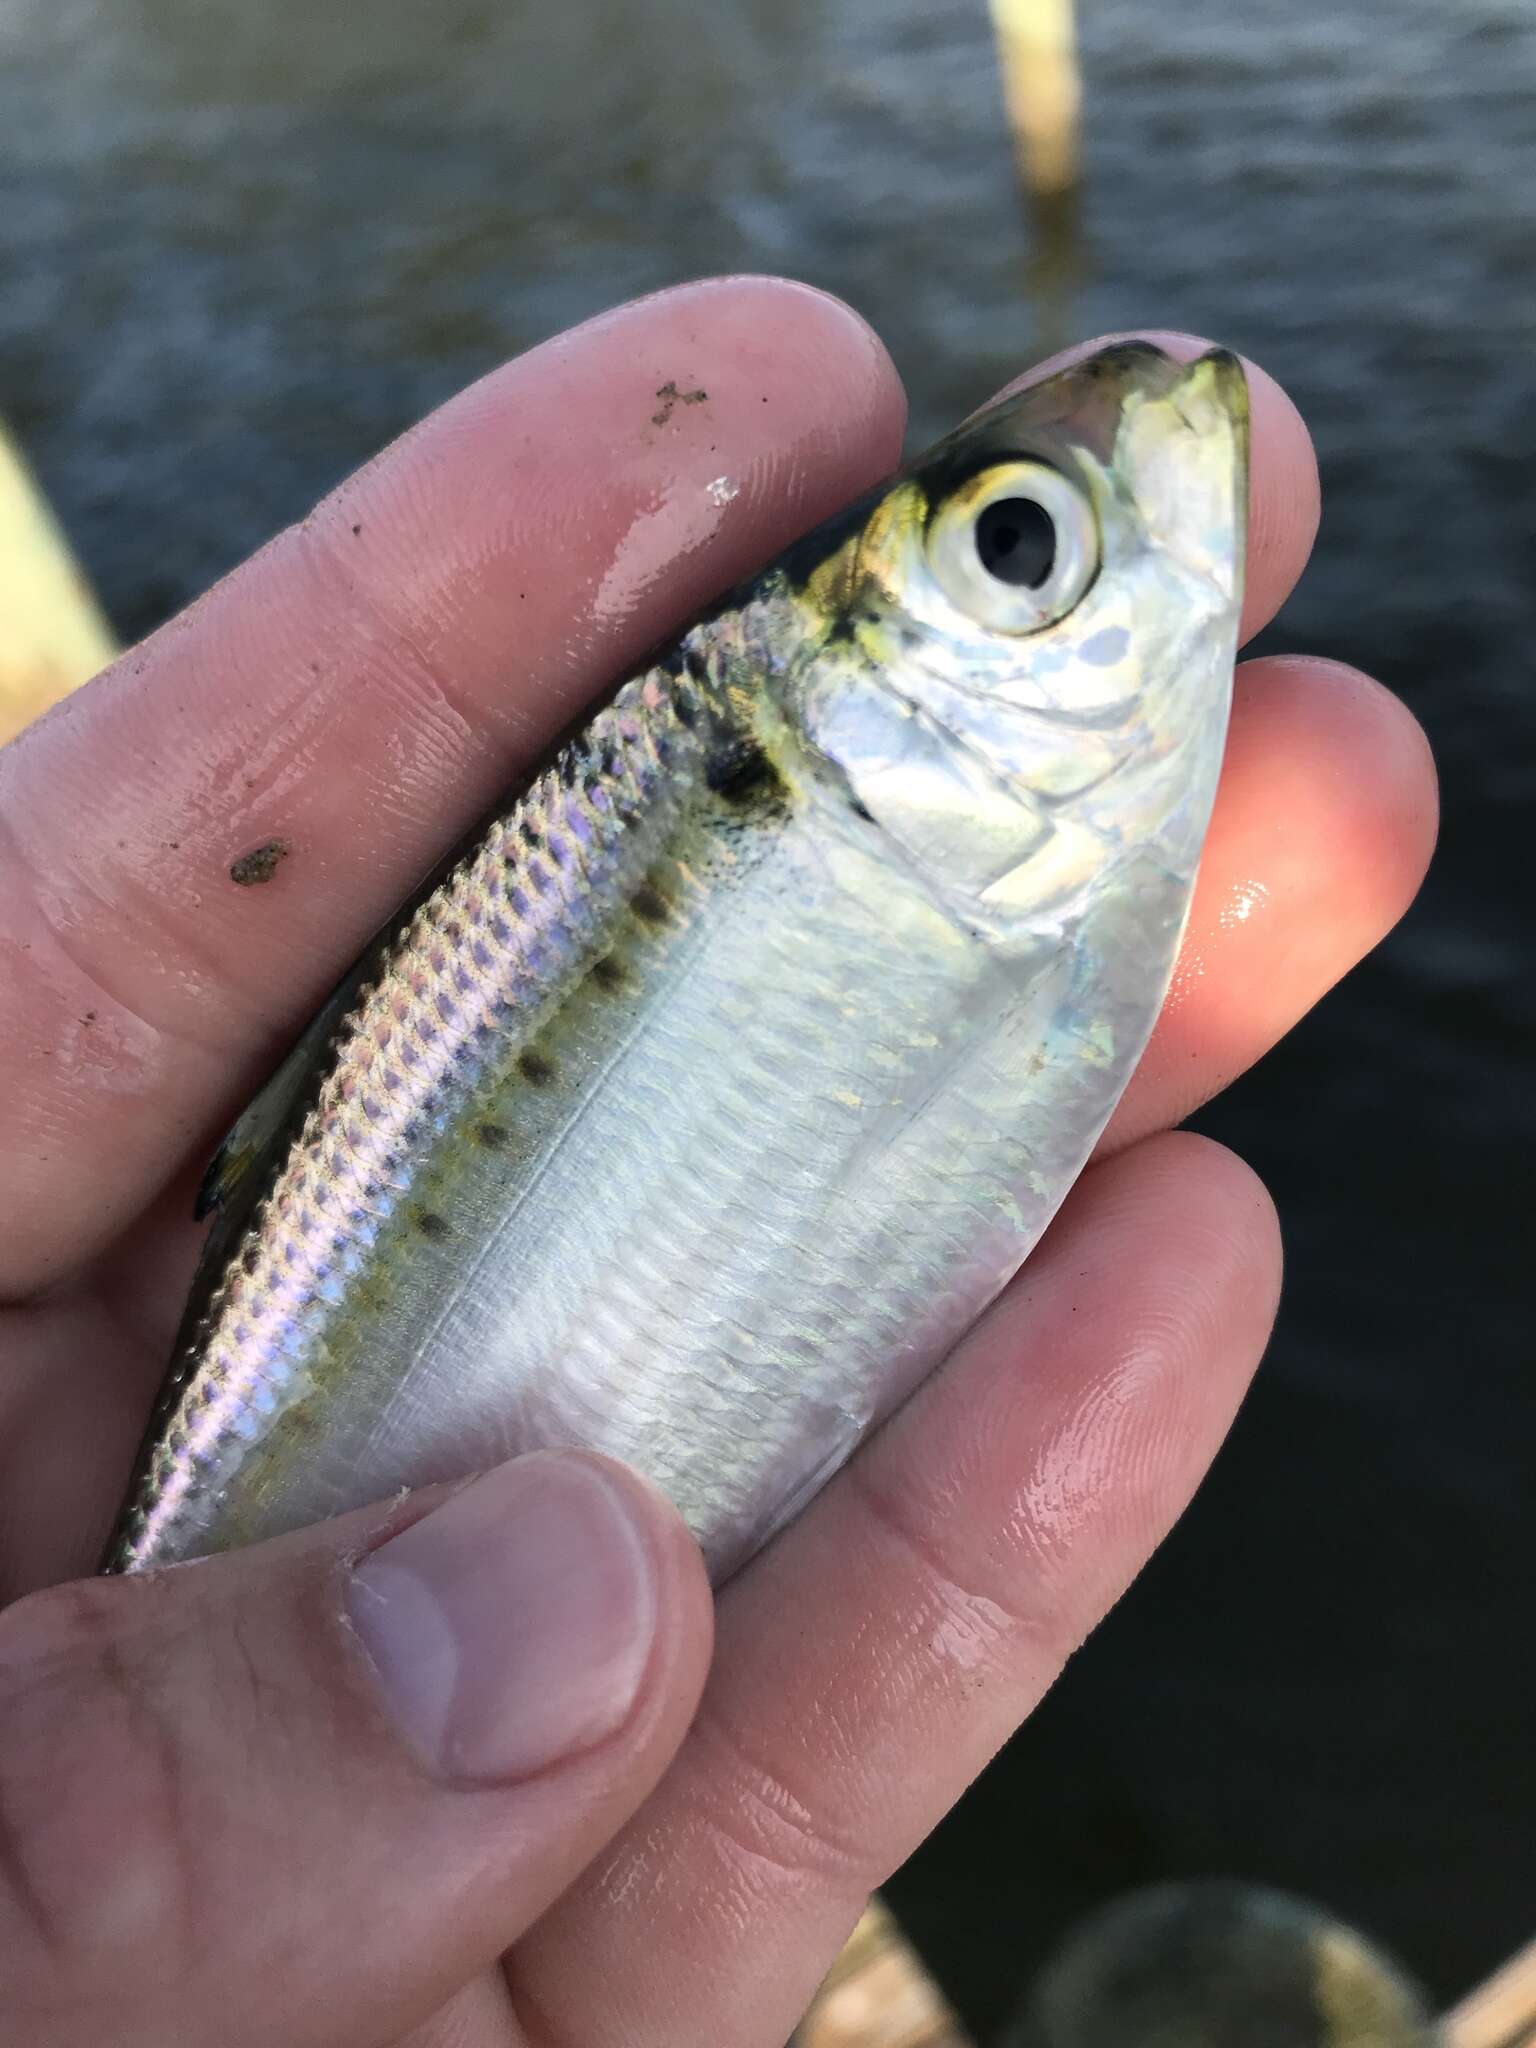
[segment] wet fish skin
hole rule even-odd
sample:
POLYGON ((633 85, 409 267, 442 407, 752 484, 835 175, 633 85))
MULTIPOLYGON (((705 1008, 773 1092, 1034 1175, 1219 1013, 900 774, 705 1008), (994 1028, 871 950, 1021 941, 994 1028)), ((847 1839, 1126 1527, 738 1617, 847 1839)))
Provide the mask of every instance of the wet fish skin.
POLYGON ((216 1222, 108 1566, 133 1570, 224 1549, 542 1445, 586 1443, 636 1463, 673 1497, 723 1579, 780 1527, 935 1365, 1022 1263, 1082 1166, 1145 1044, 1176 953, 1220 764, 1240 597, 1246 490, 1246 394, 1239 365, 1218 352, 1189 367, 1128 343, 992 408, 733 595, 621 688, 374 949, 231 1134, 204 1187, 216 1222), (1033 589, 978 566, 989 491, 1013 548, 1017 494, 1037 487, 1057 510, 1047 597, 1078 546, 1097 557, 1059 618, 1018 630, 1033 589))

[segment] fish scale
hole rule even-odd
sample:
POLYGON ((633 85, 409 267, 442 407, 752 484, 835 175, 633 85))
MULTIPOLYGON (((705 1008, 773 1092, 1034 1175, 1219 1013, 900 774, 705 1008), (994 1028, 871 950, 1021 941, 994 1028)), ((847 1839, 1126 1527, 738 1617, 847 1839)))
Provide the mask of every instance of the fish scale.
POLYGON ((1240 369, 1216 354, 1189 368, 1128 344, 995 407, 730 596, 620 688, 379 940, 234 1131, 204 1185, 217 1216, 171 1373, 109 1561, 131 1570, 248 1541, 534 1448, 582 1444, 631 1460, 673 1496, 721 1580, 773 1535, 942 1358, 1028 1254, 1093 1145, 1150 1031, 1179 940, 1220 759, 1241 582, 1245 412, 1240 369), (1055 523, 1056 553, 1030 585, 985 551, 1029 494, 1055 523))

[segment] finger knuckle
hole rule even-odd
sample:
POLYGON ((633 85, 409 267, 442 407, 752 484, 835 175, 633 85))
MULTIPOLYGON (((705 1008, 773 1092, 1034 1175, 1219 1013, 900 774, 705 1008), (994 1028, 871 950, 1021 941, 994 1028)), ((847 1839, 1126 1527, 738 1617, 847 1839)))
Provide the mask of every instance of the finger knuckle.
POLYGON ((1038 1574, 1041 1558, 1029 1532, 1011 1526, 998 1555, 985 1555, 963 1520, 915 1506, 897 1489, 881 1484, 856 1462, 849 1469, 849 1480, 879 1547, 890 1554, 887 1567, 909 1588, 908 1605, 932 1616, 926 1643, 942 1664, 967 1671, 1005 1661, 1015 1644, 1036 1642, 1044 1631, 1034 1600, 1018 1595, 1021 1562, 1038 1574))
POLYGON ((710 1766, 698 1776, 702 1791, 700 1821, 721 1869, 731 1873, 737 1888, 759 1898, 786 1887, 839 1900, 865 1895, 872 1885, 870 1849, 856 1828, 840 1826, 827 1799, 797 1789, 789 1772, 729 1716, 706 1706, 695 1723, 692 1742, 710 1766))

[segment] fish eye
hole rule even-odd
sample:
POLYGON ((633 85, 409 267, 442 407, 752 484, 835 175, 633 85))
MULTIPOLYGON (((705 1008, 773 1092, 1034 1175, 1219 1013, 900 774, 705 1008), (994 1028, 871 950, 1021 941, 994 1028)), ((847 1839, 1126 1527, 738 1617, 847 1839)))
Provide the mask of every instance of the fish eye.
POLYGON ((1060 471, 1042 463, 1020 460, 993 465, 962 485, 938 508, 929 525, 926 548, 931 569, 949 599, 978 623, 1007 634, 1036 631, 1070 611, 1087 588, 1099 566, 1099 537, 1093 510, 1083 493, 1060 471))

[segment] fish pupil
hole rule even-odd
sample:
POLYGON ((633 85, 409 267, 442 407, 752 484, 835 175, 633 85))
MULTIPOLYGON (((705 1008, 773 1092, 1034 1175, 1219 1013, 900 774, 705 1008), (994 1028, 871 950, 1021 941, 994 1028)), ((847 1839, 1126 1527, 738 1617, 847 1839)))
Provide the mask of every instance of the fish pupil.
POLYGON ((1047 581, 1056 559, 1056 530, 1050 514, 1035 500, 1013 496, 987 505, 977 518, 975 530, 976 551, 983 567, 994 578, 1010 586, 1038 589, 1047 581))

